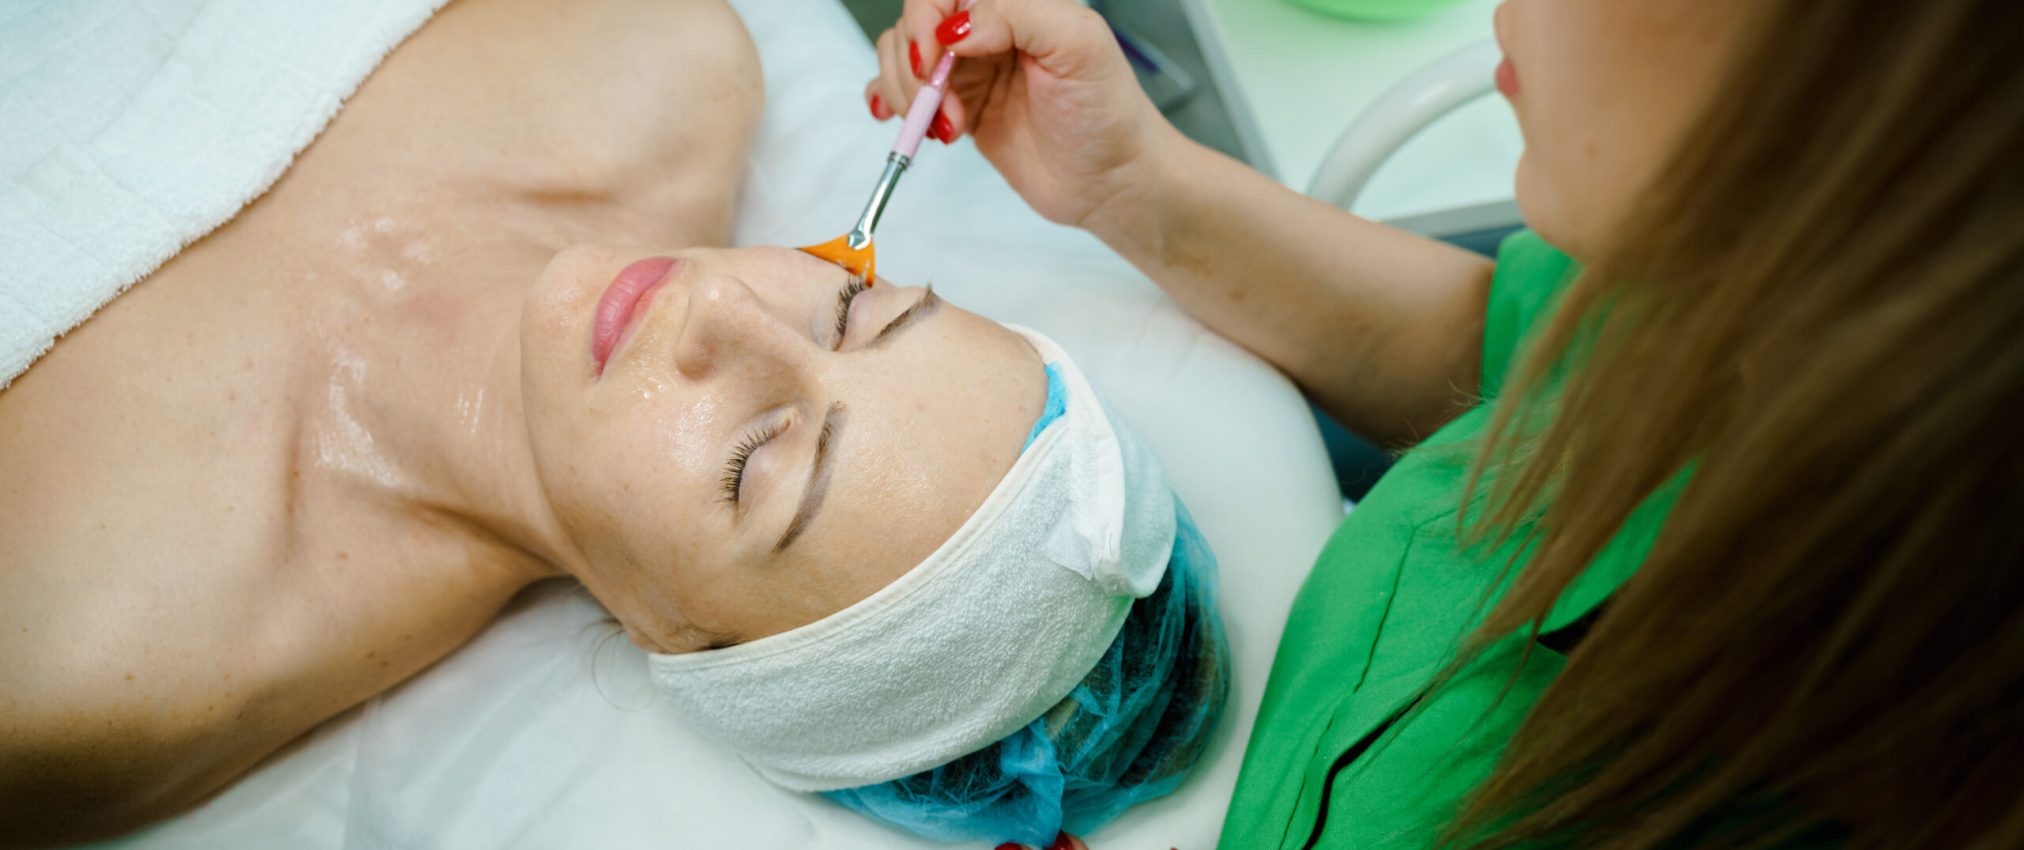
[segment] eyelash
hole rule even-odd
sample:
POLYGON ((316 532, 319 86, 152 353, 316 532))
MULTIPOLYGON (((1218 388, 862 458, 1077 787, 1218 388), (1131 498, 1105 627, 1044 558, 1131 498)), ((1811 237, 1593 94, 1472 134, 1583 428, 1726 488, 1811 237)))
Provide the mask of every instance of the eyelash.
POLYGON ((778 425, 769 425, 746 435, 737 445, 720 479, 720 499, 727 504, 735 505, 739 503, 739 496, 746 467, 752 453, 758 448, 779 436, 781 429, 778 425))
MULTIPOLYGON (((781 429, 777 426, 768 426, 748 434, 737 444, 721 476, 719 488, 721 501, 734 505, 738 504, 745 471, 751 455, 758 448, 779 436, 781 429)), ((855 297, 868 289, 868 284, 861 278, 854 278, 839 291, 836 323, 837 343, 840 348, 846 330, 851 302, 855 297)))
POLYGON ((853 278, 839 293, 836 314, 836 331, 837 347, 841 347, 847 326, 849 315, 849 309, 853 299, 868 288, 868 284, 861 278, 853 278))

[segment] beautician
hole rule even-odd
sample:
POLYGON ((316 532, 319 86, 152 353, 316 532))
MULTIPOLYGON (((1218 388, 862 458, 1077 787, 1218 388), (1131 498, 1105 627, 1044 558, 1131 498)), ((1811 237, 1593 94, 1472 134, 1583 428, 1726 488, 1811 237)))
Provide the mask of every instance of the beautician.
POLYGON ((1291 612, 1222 835, 1221 847, 2022 847, 2024 840, 2024 462, 2013 415, 2024 390, 2024 24, 2010 0, 1904 0, 1859 4, 1785 0, 1511 0, 1498 10, 1496 32, 1509 60, 1496 73, 1526 138, 1515 194, 1530 231, 1508 239, 1493 263, 1315 202, 1180 136, 1142 94, 1103 20, 1072 0, 908 0, 902 20, 877 41, 883 71, 865 90, 874 117, 901 115, 944 45, 964 59, 933 135, 946 142, 966 133, 1039 214, 1095 233, 1207 325, 1279 367, 1340 422, 1405 453, 1326 544, 1291 612))

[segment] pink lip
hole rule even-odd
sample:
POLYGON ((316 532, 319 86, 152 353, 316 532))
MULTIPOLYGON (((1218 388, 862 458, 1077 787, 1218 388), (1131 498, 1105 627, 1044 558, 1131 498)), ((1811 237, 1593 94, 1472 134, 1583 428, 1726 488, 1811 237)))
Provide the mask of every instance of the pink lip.
POLYGON ((1510 18, 1514 13, 1509 2, 1499 3, 1493 14, 1493 33, 1497 47, 1503 55, 1494 73, 1494 83, 1499 92, 1507 98, 1514 98, 1520 89, 1515 65, 1511 60, 1506 34, 1511 22, 1510 18))
POLYGON ((618 273, 600 297, 595 309, 592 331, 591 351, 596 371, 601 374, 610 356, 627 338, 635 319, 645 311, 639 309, 647 303, 652 292, 671 277, 678 261, 668 257, 650 257, 630 263, 618 273))
POLYGON ((1495 75, 1495 84, 1498 91, 1508 98, 1514 97, 1518 94, 1519 88, 1518 76, 1514 65, 1509 58, 1505 57, 1496 68, 1495 75))

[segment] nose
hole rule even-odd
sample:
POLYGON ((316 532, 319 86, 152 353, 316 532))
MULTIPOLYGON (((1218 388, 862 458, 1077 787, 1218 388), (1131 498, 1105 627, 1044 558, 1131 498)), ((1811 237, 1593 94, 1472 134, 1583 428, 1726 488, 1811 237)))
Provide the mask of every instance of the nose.
POLYGON ((675 366, 684 378, 701 379, 729 368, 756 374, 791 375, 808 353, 809 341, 796 334, 749 286, 734 276, 709 273, 691 284, 686 315, 675 345, 675 366))

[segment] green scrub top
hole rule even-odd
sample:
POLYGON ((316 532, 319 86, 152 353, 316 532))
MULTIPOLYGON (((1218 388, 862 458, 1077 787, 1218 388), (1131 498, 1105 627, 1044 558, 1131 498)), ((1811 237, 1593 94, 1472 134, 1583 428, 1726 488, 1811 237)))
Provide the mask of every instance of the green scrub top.
MULTIPOLYGON (((1318 558, 1291 608, 1219 845, 1226 850, 1257 848, 1430 848, 1469 791, 1486 778, 1525 714, 1565 664, 1563 637, 1583 631, 1591 613, 1641 563, 1679 489, 1678 479, 1647 498, 1541 624, 1542 638, 1513 680, 1527 635, 1512 634, 1434 691, 1427 688, 1487 611, 1512 550, 1469 549, 1458 539, 1461 492, 1491 410, 1480 403, 1405 454, 1343 521, 1318 558)), ((1495 397, 1524 341, 1575 271, 1572 260, 1525 231, 1500 245, 1484 323, 1482 396, 1495 397)))

